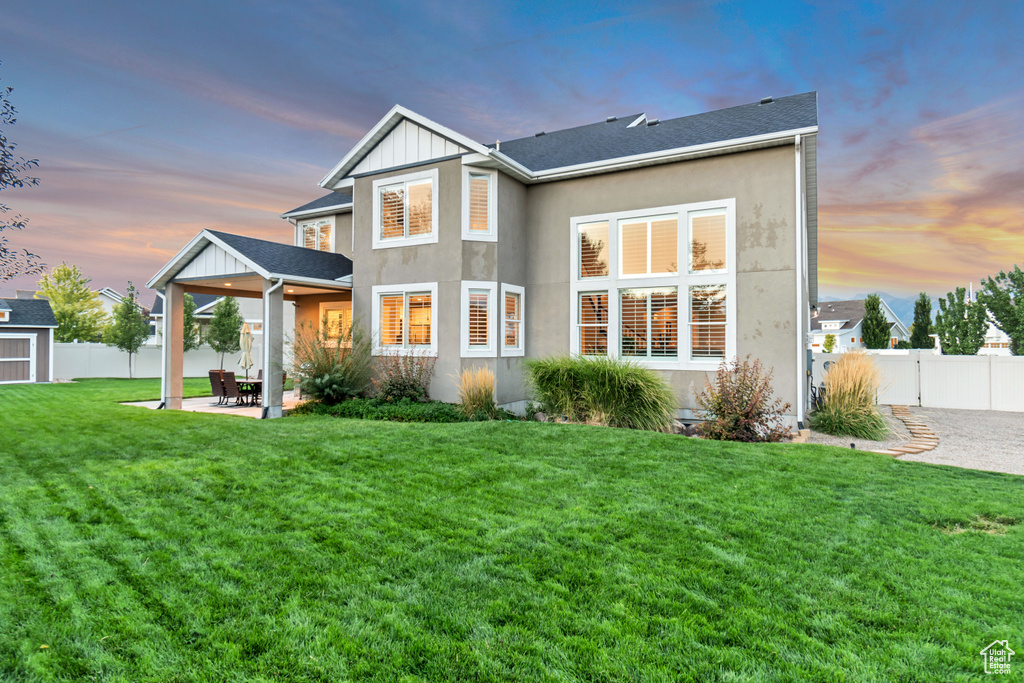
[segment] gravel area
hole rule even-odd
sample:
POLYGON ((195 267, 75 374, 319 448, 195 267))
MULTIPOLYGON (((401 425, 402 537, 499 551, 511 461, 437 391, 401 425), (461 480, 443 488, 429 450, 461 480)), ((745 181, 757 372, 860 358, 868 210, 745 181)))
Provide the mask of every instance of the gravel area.
POLYGON ((893 416, 891 409, 888 405, 881 405, 879 409, 889 428, 889 437, 883 441, 874 441, 846 436, 837 436, 811 431, 810 436, 807 443, 837 446, 849 448, 852 442, 858 450, 866 450, 870 451, 883 450, 896 446, 904 445, 912 439, 911 435, 902 422, 893 416))
POLYGON ((909 410, 913 416, 925 422, 939 439, 939 445, 933 450, 918 454, 900 456, 901 460, 916 461, 974 469, 1024 475, 1024 413, 996 411, 982 411, 917 407, 911 406, 909 410))

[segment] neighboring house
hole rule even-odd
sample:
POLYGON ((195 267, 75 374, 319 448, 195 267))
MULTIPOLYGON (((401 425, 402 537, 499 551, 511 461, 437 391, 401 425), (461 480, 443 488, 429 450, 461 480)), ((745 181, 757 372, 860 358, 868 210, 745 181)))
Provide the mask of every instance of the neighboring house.
POLYGON ((0 384, 46 382, 52 381, 54 330, 58 327, 48 300, 15 298, 11 299, 0 299, 0 384))
POLYGON ((978 352, 978 355, 988 355, 1011 356, 1010 344, 1011 339, 1005 332, 1000 329, 990 320, 986 331, 984 344, 978 352))
POLYGON ((113 320, 114 312, 114 307, 122 302, 124 298, 120 293, 108 287, 105 287, 95 292, 102 304, 105 317, 109 320, 113 320))
MULTIPOLYGON (((863 339, 862 324, 865 312, 865 300, 848 300, 842 301, 819 302, 816 312, 812 312, 811 327, 812 351, 823 352, 826 335, 833 333, 836 337, 836 345, 833 353, 837 353, 866 348, 863 339)), ((883 314, 890 325, 889 347, 893 348, 901 341, 909 341, 911 334, 884 300, 880 299, 883 314)))
MULTIPOLYGON (((453 402, 457 393, 452 377, 467 368, 484 364, 495 371, 497 402, 510 405, 528 398, 522 359, 564 353, 627 358, 664 373, 678 393, 682 416, 696 408, 693 395, 723 360, 751 355, 775 369, 775 392, 792 406, 790 422, 803 420, 806 412, 806 336, 809 331, 809 308, 817 299, 816 93, 806 93, 662 122, 642 114, 486 145, 396 105, 319 184, 331 193, 282 215, 294 224, 295 248, 206 230, 199 235, 148 284, 169 290, 173 300, 187 290, 223 294, 228 283, 258 298, 276 319, 281 294, 297 303, 296 321, 357 316, 371 328, 377 353, 436 355, 432 397, 453 402)), ((178 362, 172 353, 167 362, 167 406, 179 404, 178 362)), ((265 405, 279 408, 272 384, 265 384, 265 405)))

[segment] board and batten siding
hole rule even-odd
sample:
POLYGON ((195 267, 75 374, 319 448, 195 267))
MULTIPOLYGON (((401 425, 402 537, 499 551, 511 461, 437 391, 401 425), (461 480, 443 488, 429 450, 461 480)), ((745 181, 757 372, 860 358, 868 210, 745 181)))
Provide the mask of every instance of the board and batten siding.
POLYGON ((419 126, 407 120, 402 120, 355 166, 350 175, 359 175, 466 153, 468 150, 437 134, 428 129, 419 126))
POLYGON ((252 272, 249 266, 232 255, 219 246, 211 243, 205 248, 182 269, 176 274, 175 279, 179 280, 226 275, 233 275, 252 272))

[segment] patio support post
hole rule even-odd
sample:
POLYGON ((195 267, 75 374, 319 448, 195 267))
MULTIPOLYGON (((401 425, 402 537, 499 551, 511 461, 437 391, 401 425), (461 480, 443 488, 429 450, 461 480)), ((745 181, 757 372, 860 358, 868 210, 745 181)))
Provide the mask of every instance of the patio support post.
POLYGON ((183 384, 183 357, 184 289, 182 285, 174 283, 168 283, 165 288, 163 343, 164 347, 162 372, 164 392, 163 400, 165 408, 180 410, 182 406, 183 384))
POLYGON ((283 307, 284 303, 283 292, 283 281, 279 280, 275 283, 269 280, 263 280, 263 291, 264 317, 263 325, 264 343, 264 357, 263 402, 266 418, 282 417, 283 389, 283 378, 281 374, 285 371, 283 353, 283 307))

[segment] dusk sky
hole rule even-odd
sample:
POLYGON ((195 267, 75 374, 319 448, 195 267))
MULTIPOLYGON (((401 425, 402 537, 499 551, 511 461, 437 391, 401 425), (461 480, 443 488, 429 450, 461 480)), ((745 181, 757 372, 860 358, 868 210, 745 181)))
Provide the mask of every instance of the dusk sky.
MULTIPOLYGON (((0 199, 31 220, 27 231, 9 235, 13 244, 39 253, 51 267, 65 261, 79 265, 95 284, 124 291, 129 279, 140 287, 200 229, 209 228, 287 242, 292 228, 279 214, 324 194, 317 183, 396 102, 485 144, 643 111, 660 120, 812 90, 819 91, 820 282, 822 295, 845 296, 877 290, 905 296, 924 290, 936 296, 1024 260, 1024 2, 738 3, 579 3, 315 2, 41 2, 6 3, 0 15, 0 84, 13 86, 19 122, 7 132, 21 154, 39 159, 39 187, 4 191, 0 199)), ((37 277, 0 283, 0 293, 33 287, 37 277)))

